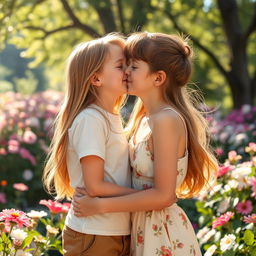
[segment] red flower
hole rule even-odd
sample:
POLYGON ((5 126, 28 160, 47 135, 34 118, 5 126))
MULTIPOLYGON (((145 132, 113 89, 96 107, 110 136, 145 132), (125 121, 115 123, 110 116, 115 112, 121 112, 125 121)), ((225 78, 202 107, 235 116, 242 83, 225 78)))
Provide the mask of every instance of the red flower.
POLYGON ((154 225, 153 223, 152 228, 154 231, 157 231, 158 227, 155 223, 154 225))
POLYGON ((170 249, 165 246, 161 246, 161 255, 164 256, 172 256, 172 253, 170 249))
POLYGON ((220 217, 213 221, 212 226, 214 228, 219 227, 217 226, 221 226, 228 222, 230 219, 234 214, 233 212, 226 212, 226 213, 220 216, 220 217))
POLYGON ((180 242, 180 243, 177 244, 178 249, 179 248, 183 248, 184 246, 184 244, 180 242))
POLYGON ((143 236, 139 235, 137 235, 137 242, 138 244, 142 244, 144 241, 143 236))
POLYGON ((50 211, 55 214, 62 213, 67 213, 68 209, 70 208, 70 204, 69 203, 65 203, 63 204, 59 202, 50 200, 41 200, 39 203, 39 204, 44 205, 49 208, 50 211))
POLYGON ((7 225, 10 224, 16 224, 21 228, 24 226, 29 226, 30 224, 30 218, 23 212, 18 210, 12 209, 6 209, 1 212, 0 213, 0 221, 4 221, 7 225))
POLYGON ((221 167, 220 167, 218 171, 217 176, 220 177, 224 175, 228 172, 233 169, 231 166, 223 166, 221 167))

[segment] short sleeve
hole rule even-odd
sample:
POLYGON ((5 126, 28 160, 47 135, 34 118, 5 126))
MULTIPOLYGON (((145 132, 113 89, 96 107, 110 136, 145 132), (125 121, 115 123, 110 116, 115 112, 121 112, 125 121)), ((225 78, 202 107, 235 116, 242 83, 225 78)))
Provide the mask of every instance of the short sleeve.
POLYGON ((72 126, 69 131, 69 137, 70 143, 72 147, 80 159, 86 156, 92 155, 96 155, 105 160, 105 152, 107 136, 106 123, 102 118, 93 115, 88 113, 84 113, 82 117, 75 121, 75 122, 72 126))

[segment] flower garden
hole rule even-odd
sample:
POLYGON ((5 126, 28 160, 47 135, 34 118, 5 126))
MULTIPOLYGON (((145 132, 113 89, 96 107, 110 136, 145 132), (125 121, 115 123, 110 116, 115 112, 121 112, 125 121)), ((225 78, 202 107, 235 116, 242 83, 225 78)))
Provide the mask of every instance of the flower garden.
MULTIPOLYGON (((52 133, 52 125, 62 99, 63 94, 55 91, 45 91, 28 97, 17 94, 11 92, 0 94, 0 256, 62 255, 61 235, 66 214, 70 206, 69 202, 53 202, 49 196, 44 191, 41 180, 43 165, 52 133)), ((220 166, 216 183, 212 187, 210 191, 202 192, 198 198, 186 202, 183 206, 186 212, 193 211, 193 220, 200 244, 205 256, 218 255, 233 256, 256 255, 256 127, 256 107, 245 105, 239 110, 235 110, 223 118, 218 110, 208 116, 211 132, 213 139, 212 144, 220 162, 220 166)))

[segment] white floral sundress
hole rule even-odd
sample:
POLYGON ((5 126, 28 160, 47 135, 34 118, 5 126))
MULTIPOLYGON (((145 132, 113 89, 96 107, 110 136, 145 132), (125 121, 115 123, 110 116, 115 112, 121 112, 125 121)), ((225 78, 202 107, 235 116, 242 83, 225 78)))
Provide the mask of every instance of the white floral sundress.
MULTIPOLYGON (((132 214, 131 251, 131 256, 202 256, 194 230, 188 218, 185 213, 177 204, 174 204, 169 207, 161 210, 157 210, 141 212, 136 212, 132 214)), ((150 149, 151 132, 148 118, 144 117, 141 122, 137 131, 142 130, 141 136, 136 137, 136 143, 133 137, 131 138, 129 143, 130 149, 130 155, 131 165, 133 169, 132 182, 134 188, 140 190, 147 189, 154 186, 153 178, 154 174, 153 166, 154 156, 150 149)), ((177 179, 176 186, 180 185, 186 176, 188 160, 188 153, 186 149, 186 155, 182 158, 178 159, 177 168, 177 179)), ((171 110, 177 113, 182 120, 186 128, 185 122, 181 115, 175 110, 171 108, 165 108, 164 110, 171 110)))

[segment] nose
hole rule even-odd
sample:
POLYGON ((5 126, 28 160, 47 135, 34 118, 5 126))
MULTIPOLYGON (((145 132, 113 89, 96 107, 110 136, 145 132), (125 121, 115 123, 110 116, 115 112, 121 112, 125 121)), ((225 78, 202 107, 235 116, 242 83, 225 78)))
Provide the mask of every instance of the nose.
POLYGON ((125 74, 128 75, 130 74, 131 70, 131 65, 128 65, 125 69, 125 74))

